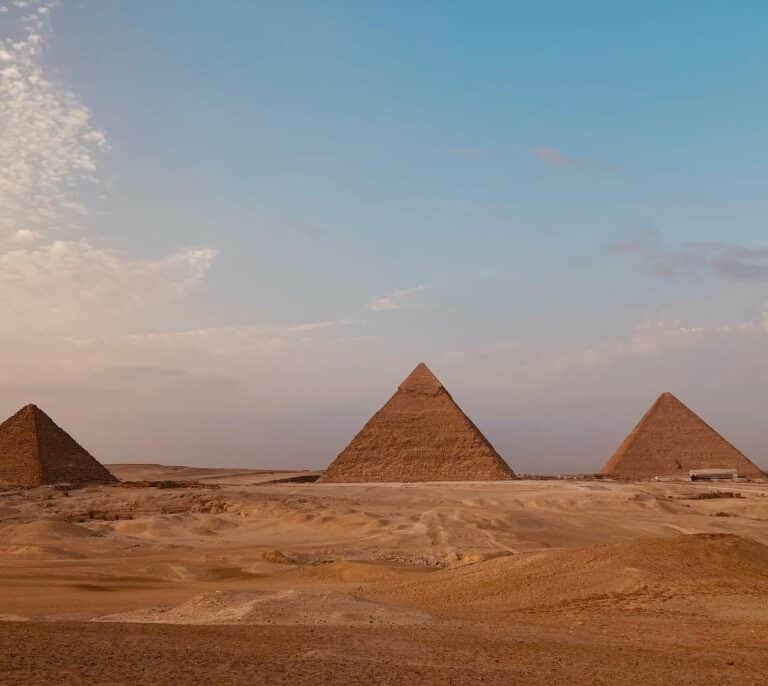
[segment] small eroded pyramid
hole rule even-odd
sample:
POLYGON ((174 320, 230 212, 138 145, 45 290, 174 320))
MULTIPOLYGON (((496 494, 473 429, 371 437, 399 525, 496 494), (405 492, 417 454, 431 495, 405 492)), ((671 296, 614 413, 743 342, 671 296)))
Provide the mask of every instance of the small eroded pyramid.
POLYGON ((396 482, 480 480, 506 480, 515 478, 514 473, 479 430, 458 406, 440 382, 424 363, 420 363, 403 382, 393 396, 371 419, 331 464, 319 481, 328 482, 357 482, 380 481, 396 482))
POLYGON ((655 402, 605 465, 600 473, 620 478, 633 479, 646 479, 658 476, 688 476, 689 470, 722 468, 736 470, 740 476, 753 477, 763 477, 761 470, 738 450, 671 393, 664 393, 655 402))
POLYGON ((27 405, 0 425, 0 484, 28 487, 58 483, 111 482, 118 481, 115 477, 51 419, 46 413, 34 405, 27 405))

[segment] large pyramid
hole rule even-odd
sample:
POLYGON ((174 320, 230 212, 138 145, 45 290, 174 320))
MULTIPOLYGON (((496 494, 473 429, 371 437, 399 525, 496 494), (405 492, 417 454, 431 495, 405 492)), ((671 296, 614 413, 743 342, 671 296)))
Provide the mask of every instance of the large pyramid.
POLYGON ((326 482, 359 482, 382 481, 394 482, 484 480, 506 480, 515 478, 514 473, 478 429, 456 404, 450 395, 425 364, 421 363, 413 370, 386 404, 375 414, 328 468, 320 480, 326 482))
POLYGON ((741 476, 754 477, 763 477, 761 470, 671 393, 664 393, 655 402, 602 469, 602 474, 629 479, 645 479, 660 476, 688 476, 689 470, 718 468, 735 469, 741 476))
POLYGON ((28 487, 58 483, 111 482, 118 481, 115 477, 51 419, 47 414, 34 405, 27 405, 0 425, 0 484, 28 487))

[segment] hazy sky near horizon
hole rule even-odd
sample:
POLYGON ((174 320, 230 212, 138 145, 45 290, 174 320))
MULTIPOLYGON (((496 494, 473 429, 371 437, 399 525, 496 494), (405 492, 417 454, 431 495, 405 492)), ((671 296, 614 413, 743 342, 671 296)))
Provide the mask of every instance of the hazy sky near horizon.
POLYGON ((672 390, 763 467, 768 467, 768 192, 768 8, 762 3, 546 3, 173 2, 134 0, 0 0, 0 414, 36 401, 104 462, 133 461, 222 466, 321 467, 330 461, 418 361, 425 360, 515 470, 526 472, 596 471, 660 391, 672 390))

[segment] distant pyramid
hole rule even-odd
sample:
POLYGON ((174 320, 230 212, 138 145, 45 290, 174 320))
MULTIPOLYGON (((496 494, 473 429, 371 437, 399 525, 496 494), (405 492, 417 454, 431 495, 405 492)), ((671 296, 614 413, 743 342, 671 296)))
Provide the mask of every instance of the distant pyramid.
POLYGON ((645 479, 660 476, 688 475, 689 470, 723 468, 737 470, 739 475, 751 477, 763 477, 761 470, 671 393, 664 393, 656 401, 602 469, 602 474, 629 479, 645 479))
POLYGON ((51 419, 47 414, 34 405, 27 405, 0 425, 0 484, 29 487, 58 483, 109 482, 118 481, 115 477, 51 419))
POLYGON ((420 363, 404 381, 393 396, 369 421, 338 457, 334 460, 320 480, 326 482, 356 482, 379 481, 398 482, 480 480, 506 480, 515 478, 514 473, 478 429, 456 404, 450 395, 425 364, 420 363))

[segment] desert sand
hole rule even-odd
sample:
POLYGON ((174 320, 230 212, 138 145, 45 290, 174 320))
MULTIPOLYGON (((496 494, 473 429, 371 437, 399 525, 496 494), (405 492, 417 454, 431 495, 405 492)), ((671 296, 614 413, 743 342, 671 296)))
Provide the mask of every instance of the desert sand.
POLYGON ((4 490, 0 497, 0 684, 222 683, 687 684, 763 684, 768 667, 768 483, 695 484, 541 480, 390 484, 301 483, 313 474, 136 465, 108 465, 111 472, 128 483, 4 490))

